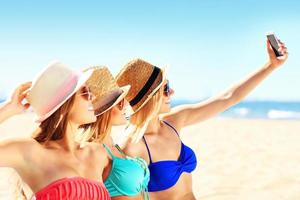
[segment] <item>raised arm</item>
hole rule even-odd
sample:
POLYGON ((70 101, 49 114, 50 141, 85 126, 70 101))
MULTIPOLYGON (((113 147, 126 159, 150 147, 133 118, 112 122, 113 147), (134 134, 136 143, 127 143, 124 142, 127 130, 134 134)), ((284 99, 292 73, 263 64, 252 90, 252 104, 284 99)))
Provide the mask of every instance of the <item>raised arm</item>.
POLYGON ((280 48, 279 50, 283 53, 282 57, 277 58, 270 45, 267 40, 267 50, 269 58, 268 62, 265 64, 263 66, 240 81, 227 89, 223 92, 205 101, 194 104, 187 105, 183 105, 176 107, 169 113, 164 116, 164 119, 170 122, 179 130, 183 127, 197 123, 212 117, 224 111, 229 108, 238 103, 243 99, 260 83, 277 68, 283 64, 286 60, 288 56, 287 50, 284 44, 280 42, 280 48))
MULTIPOLYGON (((31 85, 31 84, 32 83, 28 82, 23 84, 16 88, 10 100, 7 101, 0 106, 0 123, 14 115, 21 113, 29 107, 29 104, 22 104, 23 99, 26 97, 27 92, 31 85)), ((11 141, 0 141, 0 167, 14 167, 14 168, 19 165, 19 164, 22 159, 22 151, 25 150, 26 144, 29 142, 23 141, 13 141, 9 140, 11 141)))
POLYGON ((28 109, 29 105, 28 103, 24 104, 22 104, 23 99, 26 97, 27 92, 31 85, 31 82, 27 82, 18 86, 13 93, 11 99, 7 100, 7 101, 0 105, 0 123, 1 123, 12 116, 21 113, 25 110, 28 109))

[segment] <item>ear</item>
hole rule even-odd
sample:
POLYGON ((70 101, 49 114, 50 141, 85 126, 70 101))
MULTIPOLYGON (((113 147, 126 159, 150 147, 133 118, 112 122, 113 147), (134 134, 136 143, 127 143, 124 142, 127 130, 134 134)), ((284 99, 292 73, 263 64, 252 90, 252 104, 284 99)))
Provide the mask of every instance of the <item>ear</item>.
POLYGON ((117 104, 111 108, 111 112, 116 112, 121 110, 119 106, 119 104, 117 104))

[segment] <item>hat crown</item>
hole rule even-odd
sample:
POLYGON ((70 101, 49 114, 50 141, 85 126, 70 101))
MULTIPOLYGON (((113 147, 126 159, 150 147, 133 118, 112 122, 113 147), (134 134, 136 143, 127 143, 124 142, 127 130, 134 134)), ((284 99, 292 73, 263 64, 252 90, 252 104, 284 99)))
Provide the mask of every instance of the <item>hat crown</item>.
MULTIPOLYGON (((147 83, 149 83, 149 80, 154 71, 157 67, 141 59, 135 59, 126 64, 119 74, 118 74, 116 78, 118 86, 131 85, 131 88, 129 92, 126 97, 126 98, 130 103, 137 96, 147 83)), ((153 91, 158 89, 162 82, 163 77, 162 75, 162 71, 160 70, 158 75, 153 82, 149 88, 138 103, 134 105, 132 105, 133 109, 136 110, 148 100, 148 96, 153 93, 153 91)))
POLYGON ((87 84, 90 88, 93 93, 96 97, 96 100, 105 96, 115 91, 119 91, 119 87, 116 82, 113 76, 110 72, 108 68, 104 66, 94 66, 87 69, 88 70, 92 69, 94 70, 92 75, 88 81, 87 80, 87 84))
POLYGON ((28 92, 27 99, 33 109, 37 115, 43 115, 45 114, 58 105, 63 101, 64 101, 67 96, 72 93, 77 84, 78 78, 79 80, 80 75, 79 73, 71 69, 63 63, 57 61, 49 64, 34 80, 32 86, 28 92))
POLYGON ((120 88, 116 82, 115 78, 113 76, 107 67, 103 66, 94 66, 86 69, 84 70, 86 71, 93 70, 93 73, 86 83, 95 97, 94 101, 93 99, 93 104, 95 111, 96 116, 100 115, 101 114, 109 109, 121 100, 127 93, 130 87, 131 86, 127 86, 123 88, 120 88))

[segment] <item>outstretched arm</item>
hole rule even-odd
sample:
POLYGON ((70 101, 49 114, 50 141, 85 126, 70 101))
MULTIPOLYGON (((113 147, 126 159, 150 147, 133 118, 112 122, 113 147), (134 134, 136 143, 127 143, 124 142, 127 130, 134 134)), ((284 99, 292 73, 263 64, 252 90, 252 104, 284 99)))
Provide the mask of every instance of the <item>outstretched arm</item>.
POLYGON ((169 113, 164 116, 164 119, 170 122, 179 130, 183 127, 197 123, 207 119, 220 113, 238 103, 243 99, 260 83, 277 68, 283 64, 286 60, 288 56, 287 50, 284 44, 280 42, 280 48, 279 50, 283 53, 282 57, 277 58, 270 45, 267 40, 267 48, 269 59, 267 63, 253 73, 252 73, 237 83, 230 87, 220 94, 213 97, 205 101, 194 104, 188 105, 184 105, 176 107, 169 113))

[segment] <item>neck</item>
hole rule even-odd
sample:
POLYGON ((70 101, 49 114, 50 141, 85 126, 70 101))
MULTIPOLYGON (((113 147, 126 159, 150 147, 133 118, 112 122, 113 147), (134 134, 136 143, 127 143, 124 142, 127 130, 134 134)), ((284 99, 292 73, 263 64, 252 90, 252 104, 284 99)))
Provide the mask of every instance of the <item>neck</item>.
POLYGON ((113 140, 111 136, 107 136, 103 142, 105 144, 109 146, 113 146, 114 144, 113 140))
POLYGON ((156 116, 150 120, 150 122, 148 124, 147 128, 145 132, 145 134, 158 134, 159 130, 161 126, 161 120, 160 120, 158 115, 156 116))
POLYGON ((63 149, 71 153, 76 152, 74 151, 78 148, 78 144, 75 141, 75 133, 76 135, 79 127, 80 126, 74 123, 70 122, 69 122, 67 126, 66 133, 64 137, 61 140, 57 141, 58 145, 63 149))

